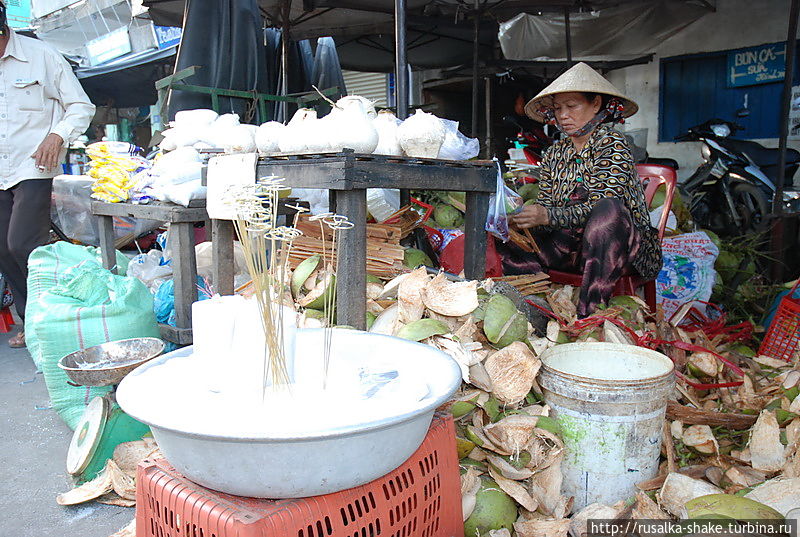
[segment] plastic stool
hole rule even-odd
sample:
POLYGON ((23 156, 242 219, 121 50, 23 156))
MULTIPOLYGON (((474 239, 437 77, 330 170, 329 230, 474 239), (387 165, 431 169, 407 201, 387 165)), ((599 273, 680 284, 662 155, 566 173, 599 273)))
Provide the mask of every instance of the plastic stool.
POLYGON ((11 331, 11 327, 15 324, 12 314, 9 307, 5 307, 0 310, 0 333, 7 333, 11 331))

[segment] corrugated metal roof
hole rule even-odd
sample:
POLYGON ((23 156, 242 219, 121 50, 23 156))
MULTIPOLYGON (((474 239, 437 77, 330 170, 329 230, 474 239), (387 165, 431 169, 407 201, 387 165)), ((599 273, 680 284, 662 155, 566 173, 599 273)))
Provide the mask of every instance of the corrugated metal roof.
POLYGON ((353 71, 344 70, 343 75, 348 95, 358 95, 369 99, 374 102, 376 107, 387 107, 387 75, 384 73, 377 73, 353 71))

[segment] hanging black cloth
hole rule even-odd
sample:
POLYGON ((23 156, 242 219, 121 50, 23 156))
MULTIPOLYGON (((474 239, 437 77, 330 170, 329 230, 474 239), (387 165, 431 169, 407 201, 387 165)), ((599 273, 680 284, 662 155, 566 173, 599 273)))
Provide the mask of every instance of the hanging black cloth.
MULTIPOLYGON (((261 17, 256 0, 187 0, 183 24, 184 31, 176 65, 176 71, 195 65, 201 67, 194 76, 181 81, 185 83, 216 88, 270 93, 266 51, 263 38, 261 17)), ((211 108, 211 96, 185 91, 174 90, 169 101, 170 119, 177 111, 200 108, 211 108)), ((242 122, 259 123, 267 120, 260 117, 257 109, 250 100, 221 97, 218 113, 237 113, 242 122)))

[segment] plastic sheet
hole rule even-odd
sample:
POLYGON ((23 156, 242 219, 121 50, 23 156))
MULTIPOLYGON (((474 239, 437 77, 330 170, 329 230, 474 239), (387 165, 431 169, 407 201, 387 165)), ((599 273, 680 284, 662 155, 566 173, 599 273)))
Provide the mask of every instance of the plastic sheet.
MULTIPOLYGON (((54 178, 51 211, 51 219, 64 233, 69 239, 88 245, 99 246, 99 229, 98 218, 91 213, 92 192, 91 188, 94 180, 87 176, 59 175, 54 178)), ((128 236, 138 237, 160 227, 164 223, 159 221, 122 217, 114 217, 114 231, 116 240, 128 236)))
POLYGON ((467 160, 477 157, 480 151, 480 143, 478 139, 467 137, 459 131, 459 123, 455 121, 440 118, 445 128, 446 133, 444 141, 439 151, 438 158, 450 160, 467 160))

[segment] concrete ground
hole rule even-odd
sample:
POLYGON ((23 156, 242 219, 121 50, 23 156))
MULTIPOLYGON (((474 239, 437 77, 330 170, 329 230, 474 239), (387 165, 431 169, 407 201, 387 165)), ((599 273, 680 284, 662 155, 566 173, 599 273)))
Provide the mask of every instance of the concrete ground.
POLYGON ((0 451, 3 463, 0 470, 0 536, 19 537, 108 537, 126 526, 135 516, 135 509, 103 505, 92 502, 73 507, 60 507, 55 500, 57 495, 72 489, 72 481, 65 468, 66 456, 72 432, 50 406, 47 389, 42 375, 38 373, 26 349, 10 349, 6 343, 15 330, 8 334, 0 334, 0 421, 3 433, 0 437, 0 451))

